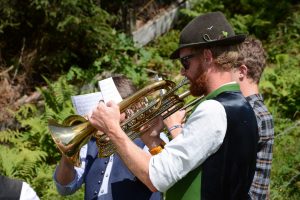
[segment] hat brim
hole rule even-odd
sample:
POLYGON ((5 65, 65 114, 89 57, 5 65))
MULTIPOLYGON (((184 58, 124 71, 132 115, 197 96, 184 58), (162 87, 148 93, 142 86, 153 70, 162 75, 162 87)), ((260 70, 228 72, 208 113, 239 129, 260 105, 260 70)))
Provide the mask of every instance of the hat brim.
POLYGON ((246 35, 242 34, 241 35, 237 35, 218 40, 210 41, 203 43, 204 42, 197 43, 181 44, 170 56, 171 59, 175 59, 179 58, 179 53, 181 49, 188 47, 202 47, 219 46, 228 45, 232 45, 240 43, 244 41, 246 37, 246 35))

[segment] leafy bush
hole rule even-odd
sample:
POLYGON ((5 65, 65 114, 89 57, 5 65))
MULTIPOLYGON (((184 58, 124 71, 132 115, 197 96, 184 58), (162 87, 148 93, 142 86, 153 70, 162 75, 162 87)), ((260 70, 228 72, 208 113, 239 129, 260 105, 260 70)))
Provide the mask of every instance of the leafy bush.
POLYGON ((273 153, 274 154, 273 158, 271 176, 271 199, 278 200, 290 199, 294 200, 299 199, 300 193, 300 155, 299 151, 300 145, 300 121, 282 120, 276 117, 275 123, 276 133, 274 146, 273 153))
MULTIPOLYGON (((132 39, 124 34, 117 34, 117 38, 114 43, 112 43, 111 49, 102 56, 97 59, 90 68, 90 71, 93 71, 94 77, 104 72, 105 76, 116 73, 126 74, 137 85, 141 87, 145 85, 155 74, 164 75, 166 76, 167 74, 172 75, 169 70, 178 69, 178 65, 169 59, 164 57, 169 56, 169 52, 175 49, 174 36, 178 34, 178 30, 176 33, 174 30, 173 34, 168 34, 155 42, 152 47, 140 48, 134 46, 132 39), (156 47, 156 44, 161 44, 161 46, 156 47), (158 51, 159 48, 162 51, 158 51), (167 52, 163 51, 167 49, 167 52)), ((175 73, 178 74, 179 70, 176 70, 175 73)), ((177 41, 176 46, 177 48, 177 41)))
MULTIPOLYGON (((291 59, 296 60, 297 58, 298 62, 298 66, 299 66, 300 54, 300 35, 299 31, 300 27, 300 5, 295 5, 291 11, 291 15, 281 22, 276 26, 276 31, 272 32, 269 34, 268 41, 266 44, 266 48, 268 52, 269 57, 272 62, 276 62, 280 61, 280 58, 276 57, 279 54, 289 54, 291 59)), ((283 58, 282 55, 281 58, 283 58)), ((282 62, 281 65, 283 64, 282 62)))
POLYGON ((263 78, 261 82, 261 90, 264 94, 265 98, 273 113, 276 113, 277 116, 281 118, 299 119, 300 115, 300 104, 299 106, 300 98, 300 74, 298 73, 299 69, 300 60, 295 59, 291 57, 287 54, 278 54, 276 57, 277 62, 276 66, 268 68, 265 70, 263 78), (293 78, 290 78, 291 74, 293 74, 293 78))
POLYGON ((32 81, 34 76, 38 82, 42 80, 39 73, 42 70, 44 75, 51 77, 54 71, 68 70, 70 66, 75 64, 83 68, 89 66, 98 57, 109 48, 111 43, 114 39, 114 33, 109 24, 110 16, 92 1, 76 0, 51 1, 45 0, 26 0, 22 1, 10 0, 1 1, 0 11, 0 34, 1 64, 9 66, 13 65, 17 73, 24 73, 28 80, 32 81))
POLYGON ((300 63, 299 50, 299 19, 300 9, 299 5, 294 7, 291 15, 281 22, 275 27, 276 31, 270 32, 268 40, 264 43, 269 56, 269 67, 265 70, 261 84, 261 90, 264 95, 266 103, 274 118, 275 126, 275 135, 273 155, 273 161, 271 175, 271 199, 279 200, 292 199, 299 199, 300 193, 300 154, 299 150, 300 138, 299 125, 300 127, 299 116, 300 107, 299 105, 300 85, 299 67, 300 63))
POLYGON ((17 119, 20 124, 21 128, 20 130, 6 130, 0 132, 0 153, 0 172, 5 175, 24 180, 38 188, 42 188, 42 190, 36 190, 41 198, 46 192, 54 183, 49 181, 52 177, 54 166, 60 158, 60 155, 50 135, 48 128, 48 119, 55 119, 60 122, 72 113, 74 113, 72 105, 69 97, 76 92, 72 86, 68 84, 66 79, 62 76, 57 82, 53 83, 47 82, 49 83, 48 88, 39 88, 39 89, 43 96, 44 100, 43 105, 24 104, 15 114, 17 119), (48 178, 43 180, 43 184, 38 186, 36 184, 42 182, 35 182, 35 180, 40 178, 42 172, 47 174, 48 178), (45 169, 45 163, 50 166, 45 169), (44 171, 48 168, 47 172, 44 171))

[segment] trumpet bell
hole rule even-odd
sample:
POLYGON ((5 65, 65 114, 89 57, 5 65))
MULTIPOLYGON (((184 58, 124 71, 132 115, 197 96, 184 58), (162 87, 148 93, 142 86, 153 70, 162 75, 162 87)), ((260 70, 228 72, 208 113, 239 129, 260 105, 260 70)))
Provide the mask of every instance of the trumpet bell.
POLYGON ((49 120, 48 125, 52 138, 59 150, 63 154, 72 161, 75 166, 79 166, 80 164, 79 157, 78 157, 81 147, 87 143, 93 134, 98 131, 92 126, 90 124, 86 119, 81 116, 77 115, 71 115, 63 121, 63 125, 59 124, 53 120, 49 120))

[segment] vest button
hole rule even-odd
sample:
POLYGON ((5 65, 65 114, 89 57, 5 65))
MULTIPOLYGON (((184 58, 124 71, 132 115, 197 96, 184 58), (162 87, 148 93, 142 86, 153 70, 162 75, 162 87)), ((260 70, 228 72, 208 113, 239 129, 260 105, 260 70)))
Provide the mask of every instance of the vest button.
POLYGON ((99 185, 101 182, 101 180, 99 180, 98 183, 99 185))
POLYGON ((94 191, 95 196, 97 194, 99 193, 96 191, 94 191))
POLYGON ((102 176, 104 173, 104 171, 101 171, 102 176))

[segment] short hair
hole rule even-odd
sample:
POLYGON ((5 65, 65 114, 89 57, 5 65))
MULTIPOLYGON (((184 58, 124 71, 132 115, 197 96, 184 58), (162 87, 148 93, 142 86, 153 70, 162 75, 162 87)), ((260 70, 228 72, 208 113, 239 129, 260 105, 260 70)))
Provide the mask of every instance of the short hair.
POLYGON ((219 67, 220 65, 220 69, 224 71, 229 71, 234 67, 236 62, 238 58, 238 52, 237 45, 227 45, 229 46, 221 45, 223 46, 218 46, 210 47, 209 49, 211 50, 213 58, 214 58, 215 62, 219 67))
POLYGON ((116 86, 118 91, 123 99, 124 99, 130 96, 136 92, 137 90, 133 83, 130 79, 123 75, 113 75, 112 78, 116 86))
POLYGON ((243 65, 247 66, 248 70, 247 77, 252 79, 254 82, 259 83, 262 74, 266 65, 266 61, 267 55, 262 45, 261 41, 253 37, 249 36, 248 36, 245 41, 238 46, 238 50, 239 54, 236 65, 234 66, 237 68, 243 65))
POLYGON ((217 46, 210 46, 198 48, 193 48, 193 51, 198 52, 203 52, 204 49, 209 49, 212 53, 213 58, 216 65, 219 66, 219 70, 226 71, 230 71, 235 65, 238 58, 238 52, 237 45, 221 45, 217 46))

